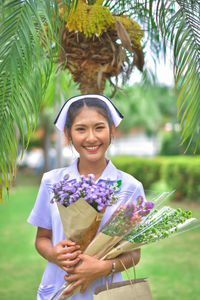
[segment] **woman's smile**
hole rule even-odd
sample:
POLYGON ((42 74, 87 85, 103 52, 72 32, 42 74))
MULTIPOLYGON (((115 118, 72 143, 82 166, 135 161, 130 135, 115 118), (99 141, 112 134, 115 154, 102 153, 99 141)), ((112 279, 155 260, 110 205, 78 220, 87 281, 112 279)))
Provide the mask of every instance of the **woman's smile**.
POLYGON ((98 145, 96 146, 84 146, 84 147, 88 152, 92 152, 92 153, 97 151, 100 147, 102 145, 98 145))
POLYGON ((71 138, 73 145, 80 156, 80 161, 87 163, 105 163, 105 154, 108 147, 110 143, 111 131, 107 119, 95 109, 92 107, 84 107, 77 115, 75 118, 71 128, 71 138))

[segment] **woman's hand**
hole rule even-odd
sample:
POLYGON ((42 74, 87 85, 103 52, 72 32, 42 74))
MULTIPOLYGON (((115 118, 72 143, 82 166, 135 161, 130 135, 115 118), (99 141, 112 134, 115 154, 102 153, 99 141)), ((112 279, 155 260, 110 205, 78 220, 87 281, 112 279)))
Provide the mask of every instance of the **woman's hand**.
POLYGON ((115 272, 120 272, 124 270, 124 268, 121 262, 122 260, 127 269, 133 266, 133 260, 135 265, 139 262, 140 258, 140 249, 136 249, 136 250, 121 254, 120 256, 114 259, 110 260, 99 260, 91 256, 83 254, 79 255, 81 262, 77 265, 73 267, 68 268, 69 275, 65 276, 65 280, 69 283, 73 284, 63 292, 64 295, 69 293, 73 291, 76 287, 81 286, 80 293, 84 293, 90 284, 99 277, 106 276, 111 272, 112 268, 112 262, 115 262, 115 272))
POLYGON ((36 238, 36 243, 35 243, 37 251, 46 259, 51 262, 54 263, 67 272, 67 268, 75 266, 80 260, 81 259, 77 256, 82 252, 80 250, 80 246, 69 240, 64 240, 58 243, 57 245, 53 246, 52 243, 52 231, 44 228, 38 227, 36 238))
POLYGON ((65 280, 69 283, 74 283, 63 292, 63 294, 67 294, 74 290, 76 287, 81 285, 81 291, 79 292, 84 293, 90 284, 98 278, 102 276, 105 276, 109 274, 112 268, 112 264, 111 261, 105 260, 106 261, 99 260, 91 256, 85 255, 86 254, 82 254, 78 256, 81 260, 81 263, 76 266, 71 267, 67 269, 67 273, 70 274, 65 276, 65 280))
POLYGON ((80 260, 80 258, 78 257, 81 253, 80 248, 80 246, 69 240, 64 240, 60 242, 52 248, 51 261, 57 265, 65 271, 68 272, 68 268, 74 267, 80 260))

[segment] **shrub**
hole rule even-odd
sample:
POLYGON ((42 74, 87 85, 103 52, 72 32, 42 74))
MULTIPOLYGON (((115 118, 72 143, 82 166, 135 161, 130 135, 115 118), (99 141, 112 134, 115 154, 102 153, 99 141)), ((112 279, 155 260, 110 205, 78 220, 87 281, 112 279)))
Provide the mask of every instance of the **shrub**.
POLYGON ((120 156, 112 158, 112 160, 116 167, 125 172, 129 173, 143 183, 143 185, 145 189, 149 189, 152 184, 157 181, 161 178, 161 174, 162 158, 146 158, 131 156, 120 156))
MULTIPOLYGON (((169 132, 163 132, 162 134, 161 143, 161 147, 159 155, 169 156, 174 155, 193 155, 193 152, 195 148, 195 142, 194 142, 197 138, 192 141, 190 146, 189 149, 188 148, 186 152, 186 144, 182 145, 181 144, 181 135, 180 131, 177 131, 173 130, 169 132)), ((196 153, 200 153, 200 145, 198 145, 196 152, 196 153)))
POLYGON ((161 144, 160 155, 179 155, 180 153, 180 145, 179 147, 180 142, 180 138, 177 133, 178 132, 172 131, 171 132, 167 132, 162 134, 162 139, 161 144))
POLYGON ((189 201, 200 201, 200 156, 191 157, 193 156, 175 156, 147 158, 143 158, 132 156, 119 156, 111 159, 116 166, 116 167, 130 174, 136 178, 143 183, 144 189, 151 189, 155 186, 157 182, 165 182, 165 184, 170 190, 174 190, 176 191, 175 195, 176 199, 181 201, 186 199, 189 201))
POLYGON ((178 159, 174 158, 170 161, 171 160, 167 160, 165 166, 163 166, 164 170, 163 174, 163 178, 171 188, 176 190, 176 196, 177 200, 180 200, 185 199, 193 201, 194 200, 200 200, 200 159, 184 157, 184 159, 178 159))

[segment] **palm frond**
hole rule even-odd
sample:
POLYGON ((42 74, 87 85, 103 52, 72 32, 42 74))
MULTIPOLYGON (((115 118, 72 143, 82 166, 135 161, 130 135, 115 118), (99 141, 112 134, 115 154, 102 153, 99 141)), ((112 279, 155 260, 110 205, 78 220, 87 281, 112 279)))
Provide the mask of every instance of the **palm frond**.
POLYGON ((151 0, 133 1, 129 0, 125 1, 121 0, 117 1, 108 0, 104 2, 113 12, 117 14, 121 13, 130 15, 140 21, 141 25, 148 34, 148 38, 151 45, 151 50, 158 58, 162 50, 165 59, 167 49, 170 44, 174 57, 174 64, 175 86, 179 93, 177 104, 178 108, 177 116, 182 126, 182 144, 188 140, 188 147, 192 140, 196 139, 196 149, 200 139, 200 111, 199 107, 200 83, 200 24, 199 20, 200 12, 200 2, 197 0, 151 0))
POLYGON ((196 151, 200 137, 200 107, 199 103, 200 87, 200 24, 199 20, 200 12, 200 5, 199 1, 191 0, 183 0, 171 1, 160 0, 156 1, 150 1, 151 5, 155 2, 157 2, 156 12, 155 14, 156 22, 160 30, 160 35, 163 40, 163 51, 166 58, 166 51, 169 42, 173 51, 174 59, 174 66, 175 88, 178 92, 177 109, 177 117, 180 122, 182 130, 181 138, 183 143, 188 142, 186 150, 189 148, 193 140, 196 140, 196 145, 194 151, 196 151))
POLYGON ((175 78, 175 86, 179 94, 177 102, 177 106, 178 110, 177 115, 178 119, 182 127, 182 135, 181 133, 182 144, 188 141, 188 149, 193 139, 196 139, 196 145, 194 152, 196 151, 198 145, 200 133, 200 107, 199 103, 200 87, 200 24, 199 20, 200 8, 200 3, 197 1, 183 1, 177 0, 179 8, 173 18, 169 22, 166 31, 168 34, 171 41, 171 45, 173 46, 175 78))
POLYGON ((0 167, 1 171, 0 182, 1 190, 3 182, 8 189, 16 170, 16 162, 18 155, 18 144, 17 131, 19 132, 22 145, 22 153, 25 148, 25 134, 30 138, 32 132, 35 126, 43 96, 51 73, 53 59, 52 46, 53 34, 56 30, 56 5, 50 1, 30 1, 16 0, 14 1, 4 1, 1 5, 1 22, 0 26, 1 30, 0 41, 0 100, 1 98, 0 107, 0 141, 1 145, 0 156, 0 167), (54 16, 52 16, 51 5, 54 5, 54 16), (46 30, 45 24, 48 24, 48 34, 46 30))

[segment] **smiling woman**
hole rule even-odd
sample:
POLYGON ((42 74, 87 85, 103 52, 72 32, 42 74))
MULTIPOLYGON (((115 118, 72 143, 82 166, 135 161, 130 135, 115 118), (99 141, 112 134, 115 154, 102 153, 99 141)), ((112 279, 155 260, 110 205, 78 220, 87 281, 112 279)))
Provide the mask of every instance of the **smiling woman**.
MULTIPOLYGON (((121 189, 119 193, 119 198, 121 193, 121 198, 128 190, 131 199, 136 199, 138 195, 144 195, 142 184, 132 176, 117 169, 106 157, 106 152, 109 146, 115 128, 121 121, 123 117, 109 99, 102 95, 83 95, 69 99, 63 106, 55 122, 56 127, 60 130, 64 132, 68 140, 72 143, 79 154, 79 158, 70 166, 67 168, 56 169, 44 174, 36 202, 34 207, 29 217, 28 222, 38 227, 36 239, 36 246, 37 250, 48 262, 38 292, 38 299, 43 300, 49 300, 66 281, 73 284, 62 293, 67 295, 80 286, 80 292, 69 298, 75 300, 92 300, 94 289, 99 286, 105 283, 105 277, 111 272, 117 272, 113 281, 118 281, 122 280, 121 272, 123 269, 120 259, 128 269, 132 264, 132 258, 136 265, 140 259, 140 248, 131 252, 121 254, 120 258, 116 258, 111 260, 100 260, 94 257, 81 253, 79 245, 70 240, 66 240, 58 209, 56 203, 50 204, 52 196, 52 186, 60 181, 67 174, 69 174, 68 181, 73 184, 74 180, 80 179, 82 175, 88 176, 93 173, 97 185, 106 184, 108 180, 114 183, 121 182, 121 189)), ((101 226, 107 221, 115 210, 116 206, 113 205, 106 207, 102 221, 101 226)), ((117 200, 116 205, 121 204, 117 200)))

